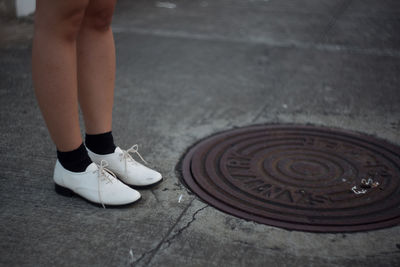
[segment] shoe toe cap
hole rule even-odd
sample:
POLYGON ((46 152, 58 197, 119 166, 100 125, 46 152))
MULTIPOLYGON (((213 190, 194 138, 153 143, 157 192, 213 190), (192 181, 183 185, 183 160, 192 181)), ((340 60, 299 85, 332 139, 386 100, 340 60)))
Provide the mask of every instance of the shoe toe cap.
POLYGON ((162 175, 158 172, 143 166, 140 166, 140 168, 130 169, 125 176, 124 174, 118 175, 120 179, 127 184, 135 186, 148 186, 156 183, 162 180, 162 175))
POLYGON ((121 183, 115 190, 109 191, 105 194, 104 193, 103 200, 104 204, 113 205, 120 205, 129 204, 135 202, 141 198, 141 196, 139 192, 121 183))
POLYGON ((141 177, 142 177, 138 182, 139 184, 137 185, 142 186, 146 186, 154 184, 158 182, 162 179, 162 175, 158 172, 153 170, 149 170, 144 173, 143 173, 141 177))

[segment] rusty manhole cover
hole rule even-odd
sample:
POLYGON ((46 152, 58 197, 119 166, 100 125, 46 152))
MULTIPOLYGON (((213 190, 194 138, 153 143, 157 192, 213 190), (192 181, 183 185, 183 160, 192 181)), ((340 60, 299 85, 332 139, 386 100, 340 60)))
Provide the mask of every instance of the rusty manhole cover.
POLYGON ((400 153, 399 147, 366 135, 340 130, 309 126, 281 125, 264 125, 236 129, 217 134, 200 142, 189 150, 182 162, 183 179, 187 186, 204 201, 223 211, 242 218, 270 225, 291 229, 318 232, 340 232, 363 231, 393 226, 400 222, 400 153))

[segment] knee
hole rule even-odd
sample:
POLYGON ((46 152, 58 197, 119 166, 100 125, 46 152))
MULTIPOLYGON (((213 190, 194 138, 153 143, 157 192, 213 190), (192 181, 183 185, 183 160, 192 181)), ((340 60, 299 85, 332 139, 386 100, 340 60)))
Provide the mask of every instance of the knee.
POLYGON ((88 1, 63 1, 53 5, 47 4, 43 1, 38 1, 36 14, 35 15, 35 29, 61 38, 70 41, 76 40, 78 34, 83 20, 84 20, 86 8, 87 8, 88 1))
POLYGON ((83 21, 85 16, 85 8, 83 7, 77 7, 75 8, 70 10, 63 15, 63 23, 65 27, 64 36, 66 39, 71 40, 75 40, 77 37, 81 27, 83 21))
POLYGON ((107 0, 109 1, 100 1, 98 2, 94 1, 95 4, 93 6, 89 6, 85 15, 84 21, 84 25, 98 31, 106 31, 110 28, 112 21, 115 5, 116 1, 112 0, 112 1, 107 0), (102 3, 105 2, 107 3, 102 3))

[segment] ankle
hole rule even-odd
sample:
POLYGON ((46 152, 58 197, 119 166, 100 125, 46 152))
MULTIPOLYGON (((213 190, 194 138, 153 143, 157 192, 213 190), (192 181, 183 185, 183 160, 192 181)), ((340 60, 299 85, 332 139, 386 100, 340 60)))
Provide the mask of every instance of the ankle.
POLYGON ((108 132, 99 134, 86 134, 85 141, 85 143, 88 149, 93 152, 97 154, 105 155, 106 154, 114 153, 116 147, 114 143, 112 132, 108 132))
POLYGON ((58 150, 57 151, 57 157, 61 165, 66 169, 72 172, 81 172, 85 171, 88 166, 92 163, 92 161, 88 155, 87 151, 85 147, 82 143, 78 148, 71 151, 62 152, 58 150))

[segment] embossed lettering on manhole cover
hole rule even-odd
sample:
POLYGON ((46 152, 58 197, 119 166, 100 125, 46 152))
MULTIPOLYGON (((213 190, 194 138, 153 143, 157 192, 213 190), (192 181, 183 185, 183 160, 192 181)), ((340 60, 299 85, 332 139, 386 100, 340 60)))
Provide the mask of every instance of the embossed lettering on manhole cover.
POLYGON ((183 179, 187 186, 202 199, 221 210, 236 216, 266 224, 290 229, 319 232, 340 232, 363 231, 392 226, 400 223, 400 151, 399 147, 366 135, 340 130, 312 126, 278 125, 264 125, 247 127, 224 132, 213 136, 200 142, 189 150, 182 162, 183 179))

